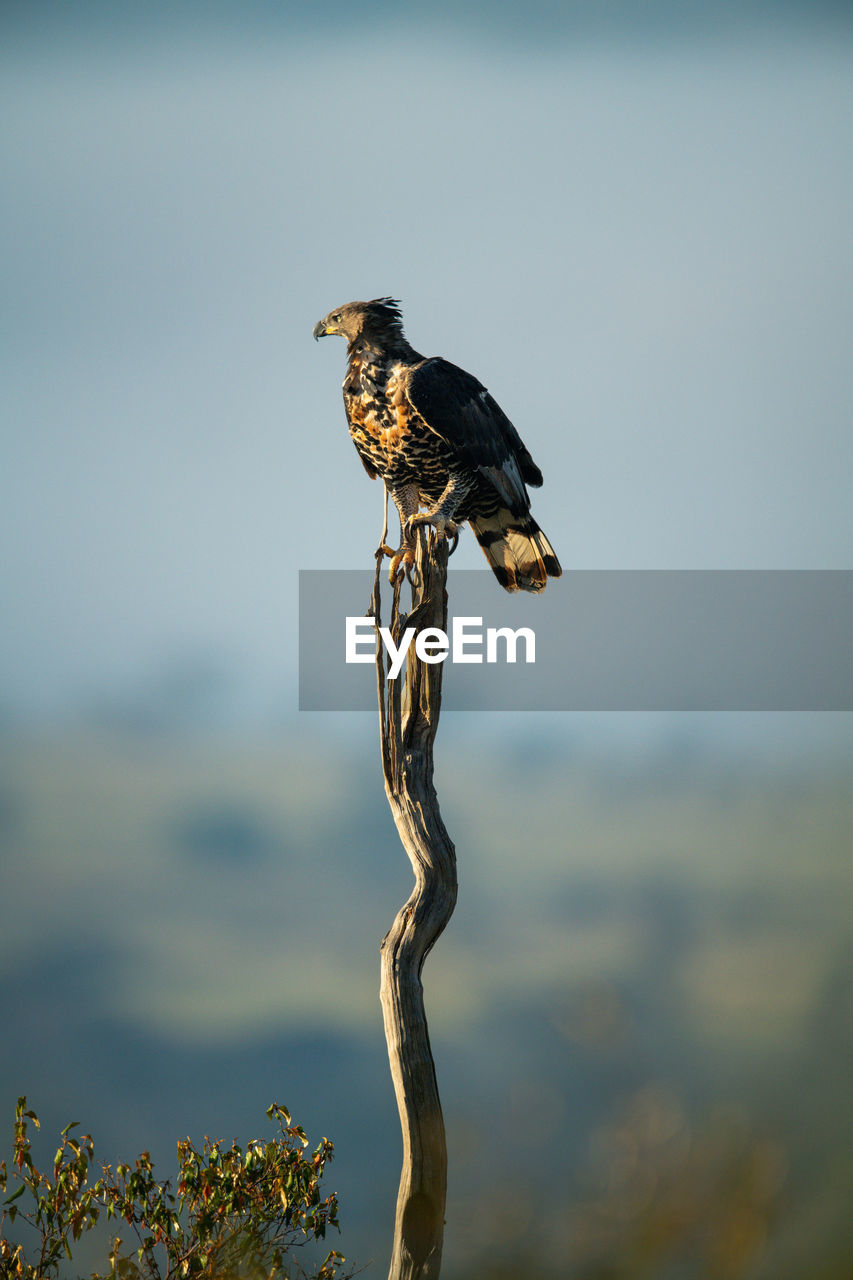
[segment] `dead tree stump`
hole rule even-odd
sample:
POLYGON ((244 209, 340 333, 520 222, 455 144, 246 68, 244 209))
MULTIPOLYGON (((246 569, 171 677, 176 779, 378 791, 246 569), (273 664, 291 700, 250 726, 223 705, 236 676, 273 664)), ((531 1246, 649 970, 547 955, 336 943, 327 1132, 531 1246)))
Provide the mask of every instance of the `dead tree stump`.
MULTIPOLYGON (((404 679, 388 680, 385 648, 377 642, 377 678, 382 760, 386 793, 397 830, 415 873, 415 887, 382 942, 380 995, 391 1070, 402 1128, 403 1162, 396 1209, 395 1230, 389 1280, 439 1277, 442 1251, 447 1171, 445 1132, 424 1008, 421 975, 424 960, 450 919, 456 902, 457 888, 455 849, 442 821, 433 780, 433 749, 440 711, 443 663, 424 663, 409 646, 404 679)), ((397 646, 407 626, 447 628, 447 542, 421 528, 418 537, 411 611, 400 614, 400 584, 394 588, 389 628, 397 646)), ((372 605, 376 626, 380 626, 380 581, 383 557, 378 553, 372 605)))

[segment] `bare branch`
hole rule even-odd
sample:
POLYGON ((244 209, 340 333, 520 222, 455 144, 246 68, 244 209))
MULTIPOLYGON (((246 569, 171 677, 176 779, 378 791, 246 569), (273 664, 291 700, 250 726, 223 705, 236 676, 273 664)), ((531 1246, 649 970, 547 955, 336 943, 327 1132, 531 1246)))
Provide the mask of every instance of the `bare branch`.
MULTIPOLYGON (((377 642, 377 683, 382 760, 386 792, 397 829, 414 871, 416 885, 382 942, 380 994, 386 1037, 403 1138, 403 1164, 398 1194, 393 1252, 389 1280, 437 1277, 440 1269, 446 1194, 446 1147, 444 1126, 424 1007, 421 974, 424 960, 447 924, 455 906, 457 891, 455 849, 441 818, 433 780, 433 750, 440 712, 443 663, 425 664, 409 647, 404 676, 389 680, 384 647, 377 642)), ((422 528, 417 533, 416 571, 412 576, 412 606, 408 615, 400 615, 400 582, 394 587, 389 628, 397 646, 406 626, 447 628, 447 542, 422 528)), ((380 587, 381 559, 378 555, 372 602, 377 629, 380 625, 380 587)))

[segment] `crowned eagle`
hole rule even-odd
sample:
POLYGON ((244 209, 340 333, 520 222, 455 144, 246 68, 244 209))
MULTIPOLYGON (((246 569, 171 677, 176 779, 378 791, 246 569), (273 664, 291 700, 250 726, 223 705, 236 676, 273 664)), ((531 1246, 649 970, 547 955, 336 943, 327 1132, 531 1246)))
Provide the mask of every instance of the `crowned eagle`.
POLYGON ((350 435, 370 478, 381 476, 401 518, 401 547, 392 553, 391 578, 414 562, 416 525, 431 524, 440 536, 456 537, 460 523, 469 522, 499 582, 508 591, 542 591, 549 577, 559 577, 562 569, 549 541, 531 514, 527 486, 540 487, 544 478, 508 417, 478 379, 441 357, 426 358, 414 350, 404 335, 400 304, 388 296, 365 302, 350 302, 330 312, 313 330, 314 338, 336 334, 346 338, 348 362, 343 394, 350 435))

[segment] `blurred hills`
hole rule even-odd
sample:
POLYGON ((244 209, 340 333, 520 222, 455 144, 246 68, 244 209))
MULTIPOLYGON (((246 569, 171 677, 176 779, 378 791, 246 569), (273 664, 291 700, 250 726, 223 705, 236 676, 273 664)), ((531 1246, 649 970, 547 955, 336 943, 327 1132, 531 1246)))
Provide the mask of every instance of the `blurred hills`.
MULTIPOLYGON (((661 1276, 812 1277, 816 1258, 845 1247, 853 1177, 850 1053, 853 1042, 853 957, 850 768, 844 756, 773 763, 678 740, 603 757, 564 736, 513 741, 505 717, 490 747, 452 718, 439 752, 438 794, 459 854, 460 898, 456 916, 424 971, 427 1002, 451 1149, 445 1275, 488 1275, 559 1274, 643 1275, 637 1257, 661 1276)), ((341 1195, 344 1253, 385 1266, 398 1173, 399 1136, 378 1007, 378 944, 412 880, 382 795, 372 725, 358 717, 348 737, 242 741, 110 732, 3 739, 0 808, 4 916, 0 954, 0 1009, 5 1035, 0 1102, 9 1125, 16 1095, 26 1091, 50 1137, 73 1117, 92 1130, 102 1159, 125 1158, 148 1146, 164 1175, 184 1134, 247 1138, 263 1131, 263 1110, 273 1098, 287 1104, 312 1138, 331 1136, 338 1152, 328 1179, 341 1195)))

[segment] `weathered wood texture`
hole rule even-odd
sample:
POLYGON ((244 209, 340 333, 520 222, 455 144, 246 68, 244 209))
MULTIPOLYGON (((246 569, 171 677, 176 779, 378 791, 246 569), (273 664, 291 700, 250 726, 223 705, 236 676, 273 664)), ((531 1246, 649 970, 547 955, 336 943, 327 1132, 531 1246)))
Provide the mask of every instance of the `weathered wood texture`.
MULTIPOLYGON (((413 643, 406 661, 405 679, 388 680, 384 647, 377 646, 377 675, 383 771, 387 796, 397 829, 415 874, 415 886, 382 943, 380 993, 388 1052, 402 1128, 403 1162, 396 1209, 395 1232, 389 1280, 438 1277, 440 1271, 446 1194, 446 1154, 445 1133, 423 1002, 421 972, 425 958, 447 924, 455 906, 457 891, 455 849, 442 821, 433 780, 433 747, 440 711, 443 663, 427 664, 416 657, 413 643)), ((447 628, 447 542, 420 530, 410 613, 400 613, 400 586, 394 589, 390 627, 396 645, 407 626, 447 628)), ((373 596, 374 617, 380 626, 380 577, 382 562, 379 556, 373 596)))

